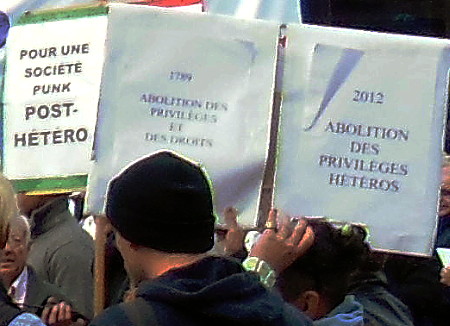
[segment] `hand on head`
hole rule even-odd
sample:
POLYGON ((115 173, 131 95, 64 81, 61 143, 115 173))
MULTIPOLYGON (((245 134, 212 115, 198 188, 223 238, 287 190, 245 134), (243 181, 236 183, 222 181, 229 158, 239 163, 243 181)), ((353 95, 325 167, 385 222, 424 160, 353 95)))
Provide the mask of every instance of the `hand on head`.
POLYGON ((295 225, 288 219, 283 219, 278 222, 278 210, 272 209, 269 213, 266 225, 268 227, 260 237, 251 250, 249 256, 255 256, 267 262, 278 274, 288 267, 298 258, 305 254, 314 242, 314 235, 313 231, 308 225, 306 220, 300 219, 295 225))

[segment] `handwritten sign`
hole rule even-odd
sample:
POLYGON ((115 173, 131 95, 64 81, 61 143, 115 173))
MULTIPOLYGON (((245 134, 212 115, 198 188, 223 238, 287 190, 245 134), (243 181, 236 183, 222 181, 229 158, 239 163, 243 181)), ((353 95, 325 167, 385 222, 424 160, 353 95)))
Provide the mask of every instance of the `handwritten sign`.
POLYGON ((293 214, 321 215, 344 221, 366 223, 370 229, 370 241, 377 248, 430 254, 436 225, 436 212, 440 175, 443 125, 446 102, 447 75, 450 62, 449 41, 317 27, 291 27, 288 32, 289 46, 286 52, 285 96, 282 109, 280 152, 276 183, 275 204, 293 214))
POLYGON ((253 21, 240 21, 225 17, 182 13, 151 8, 117 5, 112 7, 109 16, 110 25, 107 48, 110 57, 106 63, 103 79, 95 148, 95 164, 89 179, 88 210, 94 213, 102 212, 108 181, 130 162, 160 149, 171 149, 203 164, 212 179, 215 191, 215 201, 218 212, 230 205, 237 207, 241 213, 241 223, 254 224, 267 152, 269 123, 272 101, 278 32, 277 24, 253 21))
POLYGON ((104 56, 104 46, 106 34, 107 19, 104 15, 100 16, 19 25, 11 29, 7 47, 7 55, 4 98, 4 174, 11 179, 44 178, 81 174, 87 174, 89 170, 104 56))

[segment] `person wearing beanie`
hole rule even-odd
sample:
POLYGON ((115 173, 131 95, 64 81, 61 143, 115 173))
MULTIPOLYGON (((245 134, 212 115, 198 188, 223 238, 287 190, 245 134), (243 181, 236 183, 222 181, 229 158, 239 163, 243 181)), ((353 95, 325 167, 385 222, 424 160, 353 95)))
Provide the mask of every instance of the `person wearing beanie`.
POLYGON ((153 325, 169 326, 220 325, 311 325, 310 320, 301 313, 264 287, 255 273, 246 272, 238 262, 221 257, 208 256, 207 252, 212 249, 215 219, 211 188, 207 176, 199 165, 171 151, 159 151, 132 164, 109 182, 106 199, 106 215, 113 228, 118 248, 122 256, 132 286, 136 287, 134 297, 127 302, 112 306, 93 319, 90 325, 100 326, 153 325))

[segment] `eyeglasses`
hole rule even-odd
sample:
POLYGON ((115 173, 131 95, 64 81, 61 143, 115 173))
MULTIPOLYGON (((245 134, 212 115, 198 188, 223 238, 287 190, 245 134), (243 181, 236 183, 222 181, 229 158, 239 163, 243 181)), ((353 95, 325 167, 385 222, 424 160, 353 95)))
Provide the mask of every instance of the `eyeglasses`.
POLYGON ((25 239, 19 236, 9 235, 8 239, 7 240, 7 246, 8 244, 9 248, 14 249, 18 248, 21 246, 25 245, 25 239))

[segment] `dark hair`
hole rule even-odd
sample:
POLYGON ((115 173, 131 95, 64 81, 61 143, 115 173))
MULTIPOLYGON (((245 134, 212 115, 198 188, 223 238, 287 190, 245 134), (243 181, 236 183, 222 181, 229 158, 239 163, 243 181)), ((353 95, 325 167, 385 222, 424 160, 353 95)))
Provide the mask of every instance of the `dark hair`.
POLYGON ((347 224, 342 227, 336 227, 329 222, 323 221, 312 221, 308 223, 313 229, 315 236, 314 244, 305 255, 296 260, 293 264, 280 274, 277 283, 277 287, 286 301, 291 302, 298 298, 302 293, 308 290, 315 290, 325 297, 331 307, 337 306, 344 298, 347 292, 351 275, 362 266, 366 264, 370 256, 370 248, 365 241, 367 234, 364 228, 354 225, 347 224))

